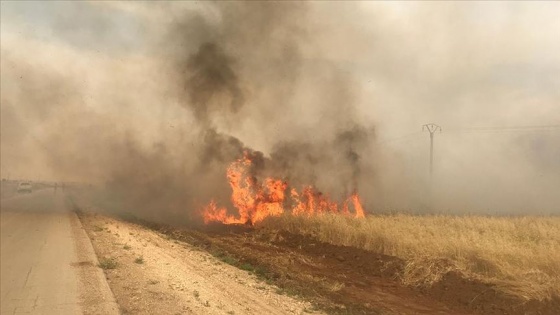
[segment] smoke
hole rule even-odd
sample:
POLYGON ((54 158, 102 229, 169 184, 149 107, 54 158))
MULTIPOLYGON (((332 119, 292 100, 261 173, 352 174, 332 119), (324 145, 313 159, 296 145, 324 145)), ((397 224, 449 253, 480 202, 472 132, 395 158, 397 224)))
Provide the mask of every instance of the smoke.
POLYGON ((197 211, 211 199, 228 206, 230 191, 224 171, 230 163, 248 151, 255 161, 254 174, 258 179, 270 175, 287 181, 294 187, 312 185, 339 200, 356 190, 361 194, 366 209, 373 212, 398 210, 502 213, 521 212, 558 212, 560 201, 554 191, 560 184, 559 134, 553 130, 530 133, 470 133, 468 128, 491 126, 550 125, 560 121, 556 105, 560 95, 558 43, 530 25, 537 20, 553 33, 559 26, 550 12, 559 12, 557 4, 545 9, 525 4, 423 4, 399 5, 352 3, 230 2, 194 3, 46 3, 41 20, 24 4, 2 3, 1 99, 2 113, 2 176, 94 182, 112 193, 105 198, 118 201, 118 207, 150 219, 172 222, 197 220, 197 211), (430 185, 428 173, 428 135, 419 133, 422 124, 434 121, 443 126, 443 133, 436 135, 434 177, 430 185), (481 11, 488 15, 478 20, 481 11))
POLYGON ((376 182, 375 169, 367 159, 376 156, 376 152, 370 142, 375 139, 373 131, 369 131, 362 127, 357 126, 353 129, 344 131, 336 134, 329 141, 301 142, 282 142, 275 146, 270 155, 269 167, 273 175, 285 179, 292 184, 300 187, 313 183, 327 193, 341 199, 357 191, 367 191, 368 187, 376 182))
POLYGON ((189 57, 184 74, 188 78, 185 88, 188 92, 189 98, 187 105, 192 108, 197 119, 204 121, 208 119, 209 112, 215 110, 237 112, 244 102, 244 97, 240 89, 237 76, 231 66, 232 60, 227 56, 218 45, 211 43, 205 43, 199 47, 199 50, 193 55, 189 57), (216 98, 225 93, 231 99, 229 103, 223 101, 211 102, 215 96, 216 98), (224 108, 224 104, 229 105, 229 108, 224 108), (214 104, 217 108, 211 108, 214 104))

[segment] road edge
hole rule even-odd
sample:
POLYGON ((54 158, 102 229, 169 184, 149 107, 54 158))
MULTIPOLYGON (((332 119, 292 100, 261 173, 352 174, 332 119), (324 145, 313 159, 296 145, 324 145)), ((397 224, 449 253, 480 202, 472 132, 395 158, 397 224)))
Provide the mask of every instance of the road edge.
POLYGON ((111 289, 107 281, 106 276, 102 269, 98 267, 99 263, 97 255, 93 247, 91 240, 84 227, 79 216, 75 211, 70 211, 70 219, 72 228, 72 232, 75 238, 75 244, 79 260, 75 267, 80 268, 80 281, 79 285, 80 293, 80 303, 82 307, 83 314, 108 314, 121 314, 119 306, 111 289))

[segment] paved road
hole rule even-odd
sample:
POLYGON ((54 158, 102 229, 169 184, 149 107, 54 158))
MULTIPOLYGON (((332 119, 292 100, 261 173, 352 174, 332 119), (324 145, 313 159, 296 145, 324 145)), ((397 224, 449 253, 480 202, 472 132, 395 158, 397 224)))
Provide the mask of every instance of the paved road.
POLYGON ((0 290, 1 314, 118 314, 118 309, 102 271, 97 266, 97 261, 90 242, 76 214, 72 212, 61 190, 44 189, 30 194, 7 196, 1 200, 0 224, 1 242, 0 290))

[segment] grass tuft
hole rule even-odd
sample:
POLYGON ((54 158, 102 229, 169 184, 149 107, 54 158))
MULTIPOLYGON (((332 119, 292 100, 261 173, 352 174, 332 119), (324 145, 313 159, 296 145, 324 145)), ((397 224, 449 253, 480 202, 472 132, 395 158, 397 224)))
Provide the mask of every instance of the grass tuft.
POLYGON ((244 263, 240 265, 239 268, 246 271, 253 272, 255 268, 250 264, 246 263, 244 263))
POLYGON ((118 262, 113 258, 102 258, 99 262, 99 267, 105 270, 112 269, 116 269, 118 265, 118 262))

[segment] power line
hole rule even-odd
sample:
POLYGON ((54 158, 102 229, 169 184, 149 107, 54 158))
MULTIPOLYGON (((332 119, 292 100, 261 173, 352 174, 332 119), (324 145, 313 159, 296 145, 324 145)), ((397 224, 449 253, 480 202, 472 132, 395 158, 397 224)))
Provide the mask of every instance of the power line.
POLYGON ((447 129, 446 132, 463 133, 491 132, 514 132, 537 131, 551 131, 560 130, 560 125, 534 125, 532 126, 511 126, 489 127, 485 127, 463 128, 455 128, 447 129))
MULTIPOLYGON (((558 125, 541 125, 519 126, 509 126, 487 127, 456 128, 446 128, 446 134, 457 134, 480 133, 504 133, 539 132, 553 132, 560 131, 560 124, 558 125)), ((408 141, 412 140, 417 137, 423 132, 418 131, 391 138, 381 140, 376 143, 379 145, 387 145, 391 143, 399 142, 408 141)))

